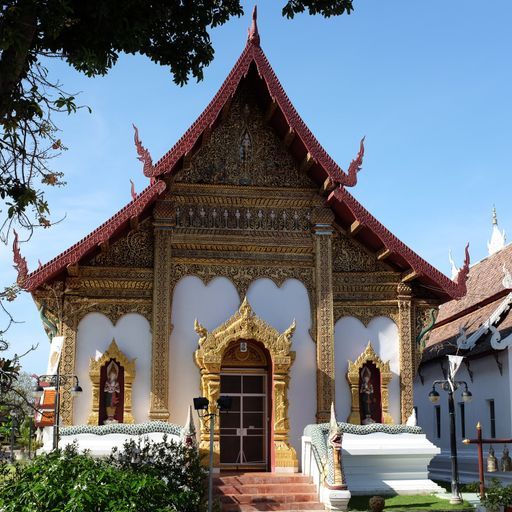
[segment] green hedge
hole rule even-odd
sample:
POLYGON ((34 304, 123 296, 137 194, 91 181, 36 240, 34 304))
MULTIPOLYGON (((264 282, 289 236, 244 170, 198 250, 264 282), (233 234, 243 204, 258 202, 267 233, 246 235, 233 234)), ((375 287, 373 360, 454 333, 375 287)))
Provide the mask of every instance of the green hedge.
POLYGON ((206 510, 204 482, 204 473, 196 451, 164 440, 158 444, 143 440, 127 442, 122 451, 114 451, 109 459, 96 459, 86 453, 79 453, 74 445, 39 456, 29 463, 23 465, 17 464, 14 469, 6 465, 0 468, 0 510, 6 512, 201 512, 206 510))

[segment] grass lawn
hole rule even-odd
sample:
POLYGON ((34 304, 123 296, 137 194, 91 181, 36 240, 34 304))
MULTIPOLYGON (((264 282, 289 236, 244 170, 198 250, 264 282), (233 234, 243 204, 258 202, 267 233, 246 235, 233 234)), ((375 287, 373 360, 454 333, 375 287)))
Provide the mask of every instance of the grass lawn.
MULTIPOLYGON (((421 511, 436 510, 440 511, 445 510, 473 510, 472 506, 468 503, 464 502, 460 505, 451 505, 448 500, 441 499, 432 495, 414 495, 410 496, 402 495, 385 497, 385 510, 402 511, 421 511)), ((350 499, 348 510, 366 511, 369 510, 368 503, 371 496, 355 496, 350 499)))

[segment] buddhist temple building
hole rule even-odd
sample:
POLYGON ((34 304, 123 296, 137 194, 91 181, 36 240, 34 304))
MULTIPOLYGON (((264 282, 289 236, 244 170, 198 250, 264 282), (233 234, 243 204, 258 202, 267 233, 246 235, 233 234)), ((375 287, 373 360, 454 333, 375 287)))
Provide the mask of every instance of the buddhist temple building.
MULTIPOLYGON (((300 462, 301 438, 305 425, 328 422, 332 402, 339 420, 357 424, 404 424, 413 411, 413 382, 422 354, 416 339, 430 320, 430 310, 465 295, 469 260, 452 281, 395 237, 350 192, 364 163, 364 139, 347 159, 352 161, 344 171, 327 153, 296 112, 264 53, 255 14, 244 49, 219 90, 199 117, 167 153, 154 162, 135 128, 135 146, 149 184, 119 211, 83 239, 33 272, 29 272, 15 242, 15 258, 21 286, 32 294, 45 319, 63 340, 59 372, 78 376, 83 392, 73 399, 69 386, 62 388, 61 418, 64 425, 138 423, 158 420, 182 425, 194 397, 205 396, 212 406, 220 395, 232 396, 232 411, 221 420, 215 431, 215 465, 226 468, 251 467, 266 471, 297 471, 300 462)), ((206 448, 209 434, 202 425, 200 444, 206 448)))

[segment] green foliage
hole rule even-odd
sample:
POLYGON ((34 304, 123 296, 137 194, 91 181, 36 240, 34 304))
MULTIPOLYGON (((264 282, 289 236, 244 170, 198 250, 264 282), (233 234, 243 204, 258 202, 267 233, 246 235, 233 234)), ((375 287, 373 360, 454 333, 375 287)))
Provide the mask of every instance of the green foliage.
POLYGON ((481 504, 485 506, 489 511, 496 512, 500 510, 500 507, 512 506, 512 485, 504 486, 502 484, 497 478, 493 478, 489 487, 486 488, 485 493, 486 491, 485 498, 481 499, 481 504))
POLYGON ((114 467, 127 471, 131 470, 157 479, 166 483, 168 495, 172 497, 172 504, 181 512, 198 512, 206 509, 204 481, 205 482, 206 473, 200 462, 197 451, 167 440, 167 436, 164 436, 163 441, 158 443, 150 442, 144 439, 140 439, 136 442, 133 440, 126 442, 122 451, 114 450, 109 460, 114 467))
POLYGON ((145 512, 204 512, 204 476, 199 464, 197 453, 165 441, 161 443, 128 443, 121 452, 115 452, 109 460, 94 458, 87 454, 79 454, 74 446, 44 454, 25 464, 6 465, 0 468, 0 509, 5 512, 126 512, 130 511, 145 512))
MULTIPOLYGON (((385 501, 385 506, 384 510, 392 510, 396 512, 402 511, 421 510, 435 510, 439 511, 454 510, 472 510, 471 505, 465 501, 459 505, 451 505, 448 500, 440 498, 434 495, 396 495, 394 496, 388 496, 384 497, 385 501)), ((349 502, 348 511, 369 511, 369 506, 370 496, 352 496, 349 502)))
MULTIPOLYGON (((169 68, 175 84, 184 85, 192 77, 198 80, 203 79, 203 70, 215 56, 208 30, 224 24, 232 17, 240 17, 244 12, 239 0, 206 0, 185 2, 181 0, 154 0, 149 4, 144 0, 117 1, 49 0, 5 0, 0 5, 0 209, 4 217, 0 222, 0 237, 6 242, 13 220, 31 231, 36 226, 50 227, 49 207, 44 195, 45 186, 63 185, 62 174, 49 168, 49 161, 65 149, 52 116, 56 113, 75 113, 79 107, 74 94, 64 92, 59 82, 49 78, 43 60, 48 57, 61 58, 80 72, 92 77, 108 73, 121 53, 139 54, 169 68)), ((328 17, 352 12, 352 0, 288 0, 283 7, 283 15, 289 18, 306 11, 328 17)))

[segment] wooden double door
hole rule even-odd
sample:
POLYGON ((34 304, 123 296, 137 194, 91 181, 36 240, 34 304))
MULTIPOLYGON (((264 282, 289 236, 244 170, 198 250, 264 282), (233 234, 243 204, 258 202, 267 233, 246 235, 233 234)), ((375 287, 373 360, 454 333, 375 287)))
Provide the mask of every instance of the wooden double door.
POLYGON ((220 414, 220 463, 224 468, 237 469, 249 468, 264 470, 268 467, 268 440, 269 430, 268 379, 267 371, 261 370, 233 370, 221 373, 220 379, 221 395, 230 396, 232 400, 231 410, 220 414))

